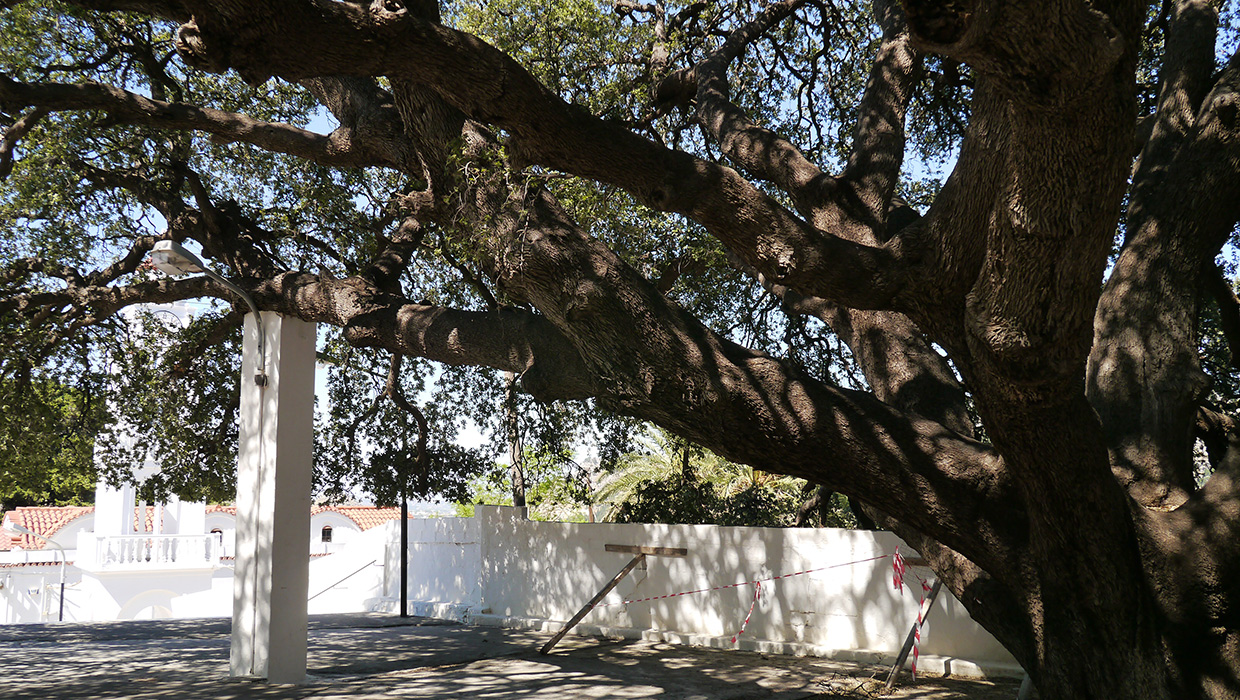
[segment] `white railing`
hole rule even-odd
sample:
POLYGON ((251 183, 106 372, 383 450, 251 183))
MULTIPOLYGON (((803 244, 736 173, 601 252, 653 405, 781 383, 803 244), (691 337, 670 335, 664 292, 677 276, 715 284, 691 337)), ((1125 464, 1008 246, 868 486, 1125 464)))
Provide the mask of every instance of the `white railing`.
POLYGON ((107 569, 139 569, 148 568, 179 569, 210 568, 218 565, 220 556, 218 540, 214 535, 167 535, 141 535, 101 536, 95 537, 96 543, 93 561, 87 561, 87 557, 82 557, 84 568, 107 569))

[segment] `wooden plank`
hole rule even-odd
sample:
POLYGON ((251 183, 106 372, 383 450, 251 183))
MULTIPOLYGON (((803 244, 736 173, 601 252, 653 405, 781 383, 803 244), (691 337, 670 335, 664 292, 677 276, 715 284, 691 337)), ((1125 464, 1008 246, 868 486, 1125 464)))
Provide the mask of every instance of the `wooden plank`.
POLYGON ((640 552, 582 608, 578 611, 554 637, 540 649, 540 653, 544 655, 549 654, 552 648, 622 580, 626 576, 645 559, 646 554, 640 552))
POLYGON ((605 544, 605 551, 610 552, 637 554, 642 554, 652 556, 667 556, 682 557, 687 555, 687 548, 648 546, 641 546, 610 544, 605 544))

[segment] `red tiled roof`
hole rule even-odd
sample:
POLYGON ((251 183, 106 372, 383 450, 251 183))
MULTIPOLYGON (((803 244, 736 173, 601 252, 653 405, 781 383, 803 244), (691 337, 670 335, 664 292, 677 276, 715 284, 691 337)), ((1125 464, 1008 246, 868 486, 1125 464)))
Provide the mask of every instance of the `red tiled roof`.
MULTIPOLYGON (((311 510, 311 516, 330 511, 335 512, 348 518, 358 525, 360 530, 367 530, 400 517, 400 509, 395 507, 381 508, 373 506, 345 505, 314 505, 311 510)), ((226 513, 236 517, 237 510, 235 505, 221 505, 211 504, 206 507, 206 513, 226 513)))
MULTIPOLYGON (((75 520, 94 511, 94 506, 64 506, 60 507, 21 507, 0 515, 13 523, 27 528, 45 537, 51 537, 58 531, 75 520)), ((379 508, 372 506, 344 505, 319 506, 312 507, 311 515, 329 511, 336 512, 352 520, 362 530, 368 530, 400 517, 399 507, 379 508)), ((0 537, 0 551, 6 551, 16 547, 30 550, 45 548, 46 542, 27 535, 19 535, 5 531, 0 537)), ((138 510, 135 506, 134 525, 138 531, 152 531, 155 506, 147 505, 144 520, 139 530, 138 510)), ((235 517, 237 509, 234 505, 208 504, 205 513, 225 513, 235 517)))
POLYGON ((327 511, 334 511, 354 521, 362 531, 368 530, 400 517, 400 509, 395 507, 381 508, 370 506, 335 505, 331 506, 316 506, 312 508, 311 515, 327 511))
MULTIPOLYGON (((93 512, 94 506, 39 507, 20 507, 0 515, 2 519, 30 530, 45 537, 51 537, 62 528, 83 515, 93 512)), ((27 549, 42 549, 46 542, 34 537, 5 531, 0 537, 0 551, 6 551, 16 547, 27 549)))

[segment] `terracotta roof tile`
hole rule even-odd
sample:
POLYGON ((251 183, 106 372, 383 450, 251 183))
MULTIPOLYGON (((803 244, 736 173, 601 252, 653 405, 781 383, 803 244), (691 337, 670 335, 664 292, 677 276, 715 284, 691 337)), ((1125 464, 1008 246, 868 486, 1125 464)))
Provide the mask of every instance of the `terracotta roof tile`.
MULTIPOLYGON (((0 515, 4 519, 27 528, 46 537, 52 537, 56 532, 77 519, 94 511, 94 506, 64 506, 60 507, 20 507, 0 515)), ((372 506, 335 505, 331 506, 313 506, 311 515, 329 511, 339 513, 356 523, 361 530, 368 530, 400 517, 399 507, 379 508, 372 506)), ((19 547, 30 550, 45 548, 45 542, 27 535, 12 534, 7 531, 0 535, 0 552, 19 547)), ((235 517, 237 511, 236 506, 211 504, 206 506, 206 513, 225 513, 235 517)), ((147 505, 141 531, 151 531, 154 517, 154 506, 147 505)), ((137 507, 133 522, 136 529, 139 524, 137 507)))
MULTIPOLYGON (((3 520, 26 528, 45 537, 50 537, 65 526, 84 515, 93 512, 94 506, 65 506, 63 507, 19 507, 0 516, 3 520)), ((0 538, 0 551, 6 551, 18 546, 24 549, 42 549, 46 543, 29 535, 20 535, 6 531, 0 538)))
POLYGON ((312 515, 329 510, 336 512, 349 518, 355 522, 362 531, 368 530, 400 517, 400 509, 395 507, 379 508, 372 506, 360 506, 337 505, 333 506, 317 506, 312 509, 312 515))

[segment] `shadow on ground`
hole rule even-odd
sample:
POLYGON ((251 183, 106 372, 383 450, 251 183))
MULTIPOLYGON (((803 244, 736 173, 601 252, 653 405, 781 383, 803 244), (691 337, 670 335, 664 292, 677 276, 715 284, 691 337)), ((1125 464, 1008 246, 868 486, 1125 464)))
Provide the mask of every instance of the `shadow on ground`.
MULTIPOLYGON (((568 638, 548 657, 536 653, 547 636, 524 631, 471 627, 435 620, 372 614, 318 616, 311 618, 307 684, 299 686, 272 686, 253 679, 228 678, 229 619, 221 619, 0 626, 0 656, 5 662, 0 682, 0 698, 19 700, 151 700, 334 699, 403 698, 476 698, 494 700, 537 698, 668 698, 672 700, 843 698, 879 697, 873 677, 883 670, 817 659, 788 657, 640 642, 568 638)), ((923 679, 902 687, 890 698, 1012 700, 1016 695, 1018 683, 923 679)))

